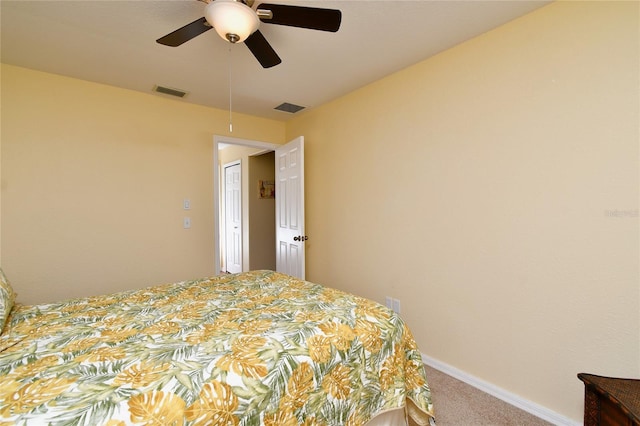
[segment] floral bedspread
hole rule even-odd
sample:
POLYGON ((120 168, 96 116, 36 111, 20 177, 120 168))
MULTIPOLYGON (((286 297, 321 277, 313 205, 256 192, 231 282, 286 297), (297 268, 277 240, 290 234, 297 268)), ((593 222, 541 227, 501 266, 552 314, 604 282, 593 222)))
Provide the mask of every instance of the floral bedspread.
POLYGON ((433 409, 420 353, 412 336, 400 317, 381 305, 353 295, 270 271, 256 271, 163 285, 146 289, 40 305, 15 305, 0 338, 0 424, 101 425, 310 425, 362 425, 380 413, 408 405, 417 424, 427 424, 433 409))

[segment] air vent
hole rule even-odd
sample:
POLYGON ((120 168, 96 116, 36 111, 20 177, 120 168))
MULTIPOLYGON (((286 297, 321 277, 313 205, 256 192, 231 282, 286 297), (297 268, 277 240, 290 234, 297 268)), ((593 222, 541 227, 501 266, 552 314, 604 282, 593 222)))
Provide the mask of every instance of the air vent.
POLYGON ((295 113, 305 108, 305 107, 285 102, 274 108, 277 110, 286 112, 291 113, 295 113))
POLYGON ((156 92, 176 97, 183 98, 189 93, 178 89, 170 88, 162 86, 156 85, 153 90, 156 92))

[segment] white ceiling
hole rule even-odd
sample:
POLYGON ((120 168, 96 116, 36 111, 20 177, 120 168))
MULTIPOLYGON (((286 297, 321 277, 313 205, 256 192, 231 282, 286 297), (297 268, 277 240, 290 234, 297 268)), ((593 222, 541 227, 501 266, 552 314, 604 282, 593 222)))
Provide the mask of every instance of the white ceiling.
POLYGON ((501 0, 497 1, 365 0, 256 0, 253 8, 264 2, 341 9, 342 25, 337 34, 261 23, 260 30, 283 60, 282 64, 264 70, 244 45, 230 45, 210 30, 177 48, 156 44, 156 39, 204 15, 204 3, 194 0, 101 0, 64 1, 0 0, 1 31, 1 61, 5 63, 149 93, 156 84, 190 92, 182 101, 225 109, 229 109, 229 74, 231 78, 233 111, 284 121, 292 117, 290 113, 273 110, 278 105, 287 102, 313 108, 492 29, 544 5, 550 1, 501 0))

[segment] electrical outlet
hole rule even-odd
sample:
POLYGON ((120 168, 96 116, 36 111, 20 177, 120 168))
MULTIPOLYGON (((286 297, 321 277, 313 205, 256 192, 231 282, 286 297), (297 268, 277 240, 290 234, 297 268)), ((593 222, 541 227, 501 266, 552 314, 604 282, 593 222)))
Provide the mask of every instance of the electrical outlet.
POLYGON ((393 311, 399 314, 400 314, 400 301, 397 299, 393 299, 392 301, 393 306, 392 307, 393 311))
POLYGON ((390 309, 393 309, 393 300, 392 298, 387 296, 386 298, 385 296, 385 306, 390 309))
POLYGON ((400 312, 400 300, 387 296, 385 298, 385 306, 390 309, 399 314, 400 312))

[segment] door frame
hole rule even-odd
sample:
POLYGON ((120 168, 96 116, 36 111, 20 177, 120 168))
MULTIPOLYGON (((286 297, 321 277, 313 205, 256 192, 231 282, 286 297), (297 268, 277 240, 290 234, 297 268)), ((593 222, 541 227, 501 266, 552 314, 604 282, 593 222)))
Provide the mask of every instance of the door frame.
POLYGON ((213 183, 214 213, 214 271, 215 275, 219 275, 221 270, 220 226, 220 219, 221 215, 220 206, 220 190, 222 168, 219 163, 219 145, 223 144, 238 145, 255 148, 261 148, 266 152, 275 151, 275 149, 282 145, 260 141, 237 138, 228 136, 214 135, 213 140, 213 183))

